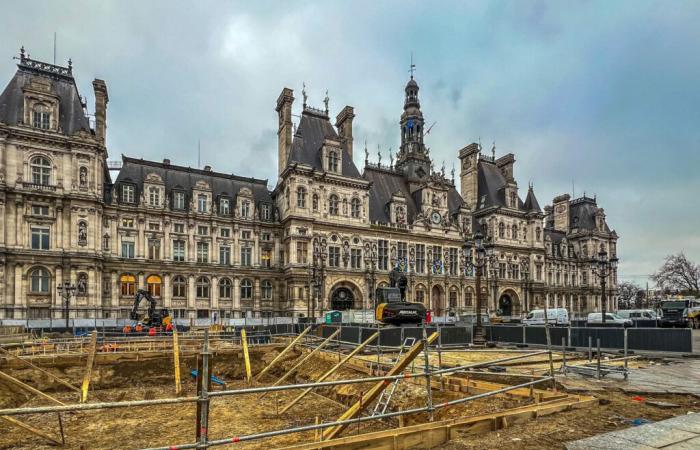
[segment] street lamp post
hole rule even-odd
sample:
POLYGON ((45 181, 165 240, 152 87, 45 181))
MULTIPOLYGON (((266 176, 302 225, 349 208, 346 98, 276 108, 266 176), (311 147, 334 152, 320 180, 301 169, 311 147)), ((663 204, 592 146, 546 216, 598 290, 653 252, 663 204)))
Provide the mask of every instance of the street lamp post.
POLYGON ((377 243, 366 242, 364 250, 365 250, 366 277, 368 284, 368 298, 370 302, 370 307, 375 308, 374 299, 374 292, 376 280, 376 265, 378 257, 377 248, 377 243))
POLYGON ((615 271, 619 260, 616 256, 609 258, 607 252, 602 248, 598 255, 598 260, 594 259, 591 261, 593 273, 600 279, 601 285, 601 302, 602 322, 605 323, 606 319, 607 306, 606 291, 607 278, 615 271))
POLYGON ((76 286, 67 281, 57 287, 58 292, 64 301, 64 315, 66 323, 66 328, 69 328, 69 312, 70 298, 74 294, 76 290, 76 286))
POLYGON ((318 236, 313 238, 312 244, 313 246, 312 264, 310 272, 314 294, 312 296, 310 308, 310 313, 309 317, 315 317, 316 302, 320 300, 321 295, 324 291, 326 250, 327 244, 326 239, 318 236))
POLYGON ((484 269, 493 260, 493 244, 488 240, 484 243, 484 237, 478 230, 472 237, 465 237, 465 241, 463 245, 464 260, 466 261, 465 270, 468 267, 475 270, 476 274, 475 287, 476 285, 476 323, 474 330, 473 343, 476 345, 482 345, 486 342, 481 318, 482 302, 481 279, 484 269), (476 254, 476 258, 472 258, 472 248, 476 254))

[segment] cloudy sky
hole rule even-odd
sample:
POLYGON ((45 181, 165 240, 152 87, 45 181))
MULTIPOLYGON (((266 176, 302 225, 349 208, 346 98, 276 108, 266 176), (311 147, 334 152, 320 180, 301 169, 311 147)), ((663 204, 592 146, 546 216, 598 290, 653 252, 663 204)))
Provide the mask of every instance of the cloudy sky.
MULTIPOLYGON (((700 262, 700 1, 556 1, 470 2, 386 1, 265 2, 87 1, 3 1, 4 26, 0 30, 0 77, 8 82, 15 69, 13 58, 22 44, 35 59, 53 61, 53 32, 57 33, 57 63, 72 59, 79 88, 92 106, 91 80, 96 77, 106 80, 109 89, 108 144, 111 160, 124 155, 197 166, 197 141, 201 140, 202 162, 218 170, 276 181, 276 99, 283 86, 294 88, 300 110, 302 81, 306 83, 310 104, 320 107, 327 88, 333 116, 346 104, 354 106, 356 149, 366 140, 375 160, 378 145, 387 161, 389 147, 398 147, 398 126, 411 51, 416 62, 422 107, 428 124, 437 123, 427 139, 438 168, 444 159, 449 172, 461 147, 480 138, 487 150, 495 140, 498 154, 513 152, 516 156, 516 176, 523 191, 531 180, 542 206, 560 193, 595 195, 620 236, 621 277, 643 283, 668 253, 681 251, 700 262)), ((365 156, 360 149, 354 160, 361 168, 365 156)))

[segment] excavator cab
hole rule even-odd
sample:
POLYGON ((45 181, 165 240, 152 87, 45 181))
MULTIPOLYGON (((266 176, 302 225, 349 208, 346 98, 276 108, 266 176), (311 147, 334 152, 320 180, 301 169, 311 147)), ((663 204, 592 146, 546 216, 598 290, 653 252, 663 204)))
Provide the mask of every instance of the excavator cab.
POLYGON ((132 310, 130 314, 130 318, 135 321, 142 323, 147 326, 152 327, 157 327, 166 326, 172 322, 172 319, 167 308, 162 308, 159 312, 156 308, 156 301, 147 290, 139 289, 137 292, 132 310), (140 316, 138 311, 141 301, 145 298, 149 303, 148 310, 144 316, 140 316))
POLYGON ((406 276, 396 268, 390 272, 390 286, 386 287, 378 288, 375 293, 375 298, 377 303, 375 311, 375 317, 377 321, 385 324, 400 325, 408 323, 420 323, 426 320, 426 309, 424 305, 420 303, 416 303, 406 302, 405 295, 407 284, 406 276))

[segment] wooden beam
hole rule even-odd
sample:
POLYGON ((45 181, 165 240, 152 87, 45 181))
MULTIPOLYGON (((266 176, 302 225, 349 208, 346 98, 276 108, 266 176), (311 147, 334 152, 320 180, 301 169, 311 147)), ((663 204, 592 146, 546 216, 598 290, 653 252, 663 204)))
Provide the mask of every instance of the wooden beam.
POLYGON ((181 380, 179 350, 179 346, 178 335, 177 330, 173 327, 172 343, 173 351, 174 376, 175 388, 175 394, 180 396, 181 390, 181 380))
MULTIPOLYGON (((298 362, 288 371, 274 383, 273 382, 272 386, 277 386, 281 384, 285 380, 294 373, 310 358, 322 349, 334 338, 340 333, 340 328, 339 328, 327 338, 314 349, 305 356, 302 356, 298 362)), ((269 391, 263 393, 260 397, 264 397, 269 391)))
MULTIPOLYGON (((387 380, 383 380, 378 382, 341 416, 336 420, 341 421, 349 420, 355 418, 374 401, 378 398, 381 393, 392 383, 387 380)), ((417 341, 392 368, 385 376, 392 376, 401 374, 406 367, 423 351, 424 345, 429 345, 435 341, 439 336, 439 332, 435 332, 427 338, 425 343, 421 340, 417 341)), ((323 440, 328 440, 337 437, 347 426, 347 424, 332 427, 325 429, 323 435, 323 440)))
POLYGON ((272 362, 265 367, 254 379, 259 382, 263 375, 267 373, 278 361, 280 361, 283 356, 293 348, 296 343, 300 340, 311 330, 311 326, 309 326, 300 334, 293 340, 290 343, 283 351, 274 358, 272 362))
POLYGON ((65 406, 64 403, 49 395, 33 387, 28 385, 14 377, 11 376, 1 371, 0 372, 0 379, 3 379, 20 387, 36 395, 44 398, 56 404, 65 406))
POLYGON ((88 355, 86 369, 83 380, 81 388, 82 394, 81 399, 81 403, 87 402, 88 397, 88 393, 93 364, 94 364, 96 348, 97 346, 97 330, 93 330, 91 337, 90 345, 88 349, 88 355))
POLYGON ((22 363, 34 369, 39 371, 48 376, 55 381, 72 390, 80 393, 81 389, 73 385, 59 377, 48 371, 34 364, 29 361, 22 358, 0 347, 0 352, 3 354, 21 362, 22 363))
MULTIPOLYGON (((375 340, 379 336, 379 332, 376 332, 363 342, 328 371, 319 377, 316 381, 318 383, 323 381, 331 375, 363 349, 367 345, 375 340)), ((280 412, 280 415, 284 413, 297 403, 314 388, 307 388, 298 396, 283 408, 280 412)))
POLYGON ((25 430, 31 433, 43 438, 56 445, 61 446, 64 444, 61 441, 56 439, 50 435, 21 421, 9 416, 0 416, 0 418, 8 423, 25 430))
POLYGON ((243 351, 245 367, 246 377, 247 382, 250 383, 252 378, 251 367, 248 349, 246 331, 245 329, 241 329, 241 343, 243 351))

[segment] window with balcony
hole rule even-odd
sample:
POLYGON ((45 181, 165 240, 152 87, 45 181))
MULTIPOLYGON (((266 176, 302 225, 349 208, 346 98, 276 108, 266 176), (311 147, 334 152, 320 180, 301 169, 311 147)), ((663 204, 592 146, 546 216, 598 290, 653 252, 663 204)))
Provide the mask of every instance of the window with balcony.
POLYGON ((51 279, 50 273, 45 268, 39 267, 40 268, 33 269, 30 274, 30 289, 31 293, 36 294, 49 294, 49 287, 51 279))

